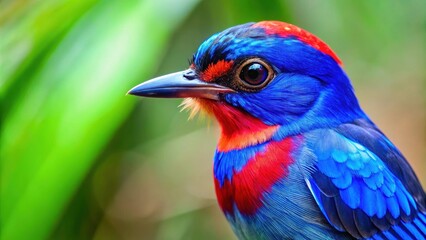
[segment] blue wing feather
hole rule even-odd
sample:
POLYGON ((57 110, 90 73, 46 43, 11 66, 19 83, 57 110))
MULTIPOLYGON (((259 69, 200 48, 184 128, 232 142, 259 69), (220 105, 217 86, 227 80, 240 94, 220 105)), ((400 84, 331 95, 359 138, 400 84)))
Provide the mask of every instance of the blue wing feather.
POLYGON ((306 175, 306 180, 317 203, 329 222, 339 231, 346 231, 356 238, 362 238, 389 239, 393 237, 409 239, 424 239, 426 235, 425 223, 423 222, 426 209, 425 205, 426 199, 425 193, 413 171, 403 156, 379 130, 368 120, 358 120, 350 124, 344 124, 335 129, 319 129, 305 135, 306 145, 315 156, 315 170, 306 175))
POLYGON ((353 122, 354 123, 343 124, 336 129, 337 132, 349 139, 360 144, 380 158, 391 172, 398 178, 415 200, 418 205, 420 211, 426 212, 426 195, 415 173, 407 161, 401 153, 379 129, 371 122, 365 119, 360 119, 353 122))

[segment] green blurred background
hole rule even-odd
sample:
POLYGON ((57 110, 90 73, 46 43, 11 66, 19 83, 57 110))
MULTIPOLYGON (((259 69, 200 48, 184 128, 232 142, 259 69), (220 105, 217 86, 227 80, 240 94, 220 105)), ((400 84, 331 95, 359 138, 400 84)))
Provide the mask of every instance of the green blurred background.
POLYGON ((426 1, 338 1, 262 1, 224 0, 212 1, 190 0, 132 1, 82 0, 78 1, 52 0, 1 0, 0 5, 0 86, 1 114, 0 163, 1 171, 0 194, 0 237, 4 239, 235 239, 216 203, 211 175, 212 159, 218 132, 215 122, 200 120, 187 122, 187 114, 178 112, 179 100, 143 99, 124 95, 132 86, 155 76, 184 69, 188 66, 187 61, 202 41, 213 33, 236 24, 267 19, 287 21, 307 29, 320 37, 334 49, 344 62, 346 71, 351 78, 363 108, 401 150, 413 165, 424 186, 426 185, 426 67, 426 1))

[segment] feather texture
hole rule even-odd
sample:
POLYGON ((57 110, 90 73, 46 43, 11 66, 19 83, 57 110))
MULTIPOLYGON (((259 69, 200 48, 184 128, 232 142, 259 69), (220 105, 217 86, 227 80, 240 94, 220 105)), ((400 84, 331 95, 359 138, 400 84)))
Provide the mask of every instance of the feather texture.
POLYGON ((190 66, 191 77, 178 80, 186 82, 183 87, 173 85, 161 90, 162 95, 170 91, 171 96, 188 96, 192 92, 198 92, 197 96, 209 97, 184 100, 183 109, 190 109, 190 119, 202 110, 214 116, 220 124, 221 133, 214 161, 214 175, 216 192, 219 204, 237 236, 244 239, 426 239, 426 195, 410 165, 399 151, 373 123, 360 108, 349 79, 342 68, 341 61, 328 45, 312 34, 291 24, 274 21, 265 21, 258 23, 249 23, 229 28, 210 37, 200 45, 190 66), (209 94, 199 94, 200 89, 209 89, 209 94), (199 89, 188 89, 190 85, 199 89))
MULTIPOLYGON (((417 209, 424 208, 424 197, 414 199, 407 187, 418 182, 417 178, 409 179, 409 182, 402 182, 390 169, 385 162, 390 159, 381 160, 376 153, 382 148, 369 150, 354 139, 350 140, 334 129, 319 129, 306 134, 306 145, 316 156, 315 171, 307 175, 306 179, 309 184, 312 193, 321 210, 329 222, 338 230, 348 231, 351 235, 357 238, 368 238, 380 231, 387 231, 393 228, 399 236, 406 234, 413 228, 412 221, 420 214, 425 214, 417 209), (331 197, 335 201, 330 201, 331 197)), ((343 128, 347 128, 349 124, 337 128, 341 133, 343 128)), ((372 135, 367 135, 360 139, 365 140, 372 135)), ((401 166, 405 159, 399 158, 401 166)), ((387 154, 388 157, 394 154, 387 154)))

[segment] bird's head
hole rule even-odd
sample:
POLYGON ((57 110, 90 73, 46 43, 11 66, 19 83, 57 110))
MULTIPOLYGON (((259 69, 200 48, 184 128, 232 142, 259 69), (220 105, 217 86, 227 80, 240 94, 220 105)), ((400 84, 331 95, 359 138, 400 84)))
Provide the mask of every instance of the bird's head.
POLYGON ((185 103, 195 109, 202 109, 215 116, 221 126, 222 137, 218 147, 224 150, 242 147, 267 140, 276 135, 292 135, 315 128, 328 127, 355 119, 364 115, 360 109, 349 80, 341 67, 341 61, 325 43, 312 34, 291 24, 275 21, 265 21, 256 23, 249 23, 229 28, 208 38, 198 49, 194 56, 189 69, 150 80, 139 85, 130 90, 130 94, 149 97, 177 97, 186 98, 185 103))

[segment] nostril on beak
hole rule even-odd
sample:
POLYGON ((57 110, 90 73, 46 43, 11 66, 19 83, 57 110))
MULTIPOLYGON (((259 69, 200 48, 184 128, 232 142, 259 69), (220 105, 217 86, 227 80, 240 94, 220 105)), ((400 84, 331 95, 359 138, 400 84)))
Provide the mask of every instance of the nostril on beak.
POLYGON ((197 78, 197 76, 194 70, 190 69, 189 69, 183 73, 183 77, 187 79, 188 80, 193 80, 197 78))

